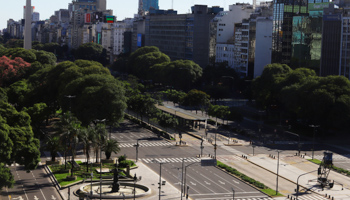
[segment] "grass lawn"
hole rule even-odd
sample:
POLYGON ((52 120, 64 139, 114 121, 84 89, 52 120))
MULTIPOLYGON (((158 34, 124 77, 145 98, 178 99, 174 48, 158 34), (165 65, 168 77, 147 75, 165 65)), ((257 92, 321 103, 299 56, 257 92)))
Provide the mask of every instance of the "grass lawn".
POLYGON ((276 191, 272 189, 268 188, 269 189, 262 189, 261 191, 269 195, 270 196, 276 197, 279 196, 285 196, 283 195, 279 193, 278 192, 276 196, 276 191))
MULTIPOLYGON (((91 169, 91 164, 89 164, 89 169, 87 170, 86 164, 81 162, 82 161, 78 161, 76 162, 80 165, 80 169, 77 169, 73 170, 73 175, 78 177, 77 178, 77 179, 72 181, 68 181, 67 182, 66 177, 72 175, 67 170, 71 169, 71 165, 67 162, 67 167, 65 171, 65 165, 53 165, 49 166, 49 167, 53 173, 56 178, 58 182, 61 186, 66 186, 73 183, 80 181, 84 179, 86 180, 90 180, 91 178, 91 172, 93 172, 93 180, 98 180, 100 179, 100 175, 101 174, 97 173, 96 169, 100 169, 100 166, 92 166, 92 168, 91 169)), ((106 163, 102 165, 102 168, 105 168, 114 169, 114 164, 112 163, 106 163)), ((113 172, 109 173, 104 173, 102 174, 102 178, 108 176, 114 176, 113 172)), ((122 172, 118 173, 123 176, 127 176, 122 172)), ((122 170, 126 168, 124 168, 119 168, 119 170, 122 170)), ((137 166, 134 163, 132 167, 137 166)))

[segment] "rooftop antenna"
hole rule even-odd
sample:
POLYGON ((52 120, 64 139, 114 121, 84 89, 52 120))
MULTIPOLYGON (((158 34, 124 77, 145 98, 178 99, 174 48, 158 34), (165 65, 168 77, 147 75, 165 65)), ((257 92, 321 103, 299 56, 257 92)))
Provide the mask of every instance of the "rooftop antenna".
POLYGON ((139 4, 138 13, 139 16, 143 16, 143 0, 139 0, 139 4))

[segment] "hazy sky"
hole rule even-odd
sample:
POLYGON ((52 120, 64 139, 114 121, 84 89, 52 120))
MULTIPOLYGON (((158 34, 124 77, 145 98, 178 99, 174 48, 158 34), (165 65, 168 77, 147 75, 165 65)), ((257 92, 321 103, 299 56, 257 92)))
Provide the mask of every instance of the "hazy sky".
MULTIPOLYGON (((23 7, 27 0, 1 0, 4 2, 0 8, 0 30, 7 27, 7 20, 11 18, 15 20, 20 20, 23 16, 23 7)), ((217 6, 224 7, 225 10, 228 10, 229 5, 234 4, 237 2, 242 3, 252 3, 252 0, 173 0, 174 4, 173 8, 178 11, 179 14, 187 13, 193 4, 199 4, 213 6, 217 6)), ((35 6, 35 11, 40 13, 40 20, 48 19, 52 14, 53 16, 55 10, 63 9, 67 9, 70 2, 73 2, 70 0, 32 0, 32 6, 35 6)), ((112 9, 114 13, 118 20, 121 20, 128 17, 133 17, 134 13, 137 13, 138 5, 138 0, 107 0, 107 9, 112 9)), ((172 0, 159 0, 159 5, 160 9, 172 9, 172 0)))

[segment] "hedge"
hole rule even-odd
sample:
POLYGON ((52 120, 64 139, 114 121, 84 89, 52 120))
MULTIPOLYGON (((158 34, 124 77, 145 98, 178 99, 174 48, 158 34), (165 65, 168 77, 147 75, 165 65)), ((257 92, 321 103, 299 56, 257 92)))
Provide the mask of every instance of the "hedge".
POLYGON ((264 184, 249 177, 233 168, 220 162, 221 161, 217 161, 217 166, 221 168, 226 170, 228 172, 235 175, 236 176, 249 183, 261 189, 268 189, 268 187, 264 185, 264 184))

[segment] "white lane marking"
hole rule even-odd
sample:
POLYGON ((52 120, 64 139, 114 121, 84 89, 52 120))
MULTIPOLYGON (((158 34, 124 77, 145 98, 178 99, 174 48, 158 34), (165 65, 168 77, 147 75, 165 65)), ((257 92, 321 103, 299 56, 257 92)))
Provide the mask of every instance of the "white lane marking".
POLYGON ((34 196, 34 200, 39 200, 39 199, 35 194, 34 196))
POLYGON ((26 192, 24 188, 24 185, 22 185, 22 188, 24 192, 27 199, 28 200, 29 200, 29 199, 26 192))

